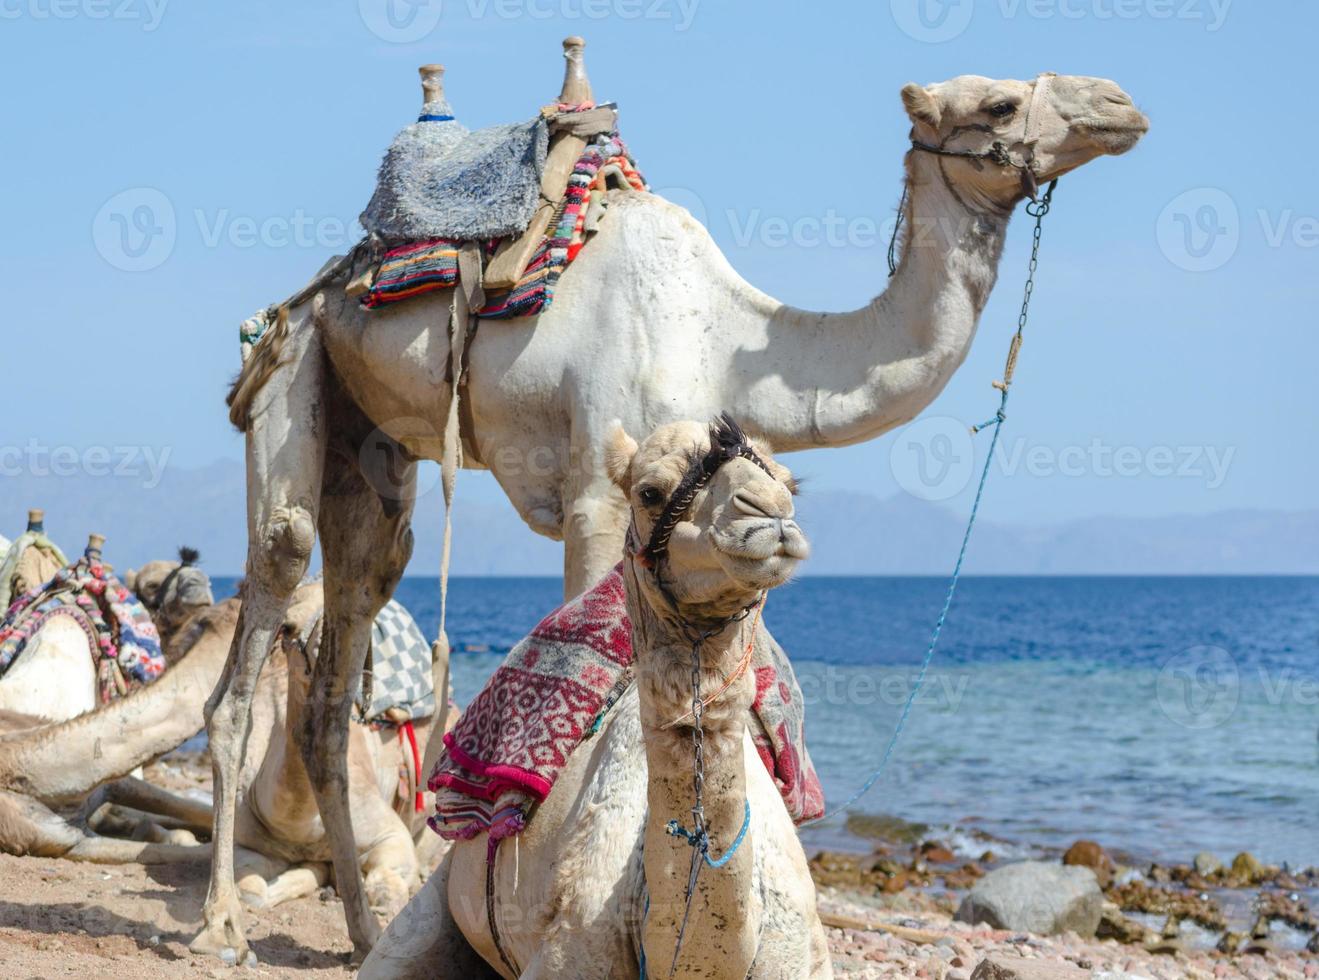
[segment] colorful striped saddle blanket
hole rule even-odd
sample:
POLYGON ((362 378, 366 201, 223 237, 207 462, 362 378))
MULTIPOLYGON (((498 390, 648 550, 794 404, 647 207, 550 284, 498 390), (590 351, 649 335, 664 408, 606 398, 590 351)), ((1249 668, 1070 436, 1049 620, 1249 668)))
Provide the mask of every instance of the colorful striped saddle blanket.
MULTIPOLYGON (((604 196, 612 181, 638 191, 648 188, 621 138, 615 133, 596 138, 579 158, 568 181, 563 203, 518 283, 505 293, 492 297, 477 315, 487 319, 506 319, 537 315, 550 306, 558 279, 581 250, 603 209, 604 196)), ((368 309, 375 309, 433 291, 452 288, 458 283, 458 254, 462 241, 441 238, 407 243, 385 252, 371 288, 362 295, 361 304, 368 309)), ((492 255, 500 240, 484 242, 487 257, 492 255)))
MULTIPOLYGON (((589 737, 632 682, 633 659, 631 625, 627 615, 621 564, 589 591, 555 610, 513 649, 444 740, 445 747, 428 785, 436 793, 436 810, 429 825, 445 839, 467 839, 488 830, 491 841, 518 834, 524 827, 533 806, 547 797, 572 752, 589 737)), ((803 700, 787 655, 761 626, 752 659, 756 686, 752 738, 794 821, 800 823, 823 814, 823 791, 805 746, 803 700)))
POLYGON ((90 652, 96 665, 99 699, 104 704, 158 678, 165 668, 158 631, 143 605, 102 562, 99 552, 89 548, 81 558, 57 572, 48 583, 17 598, 0 624, 0 675, 4 674, 44 624, 57 616, 68 616, 79 625, 87 636, 90 652))

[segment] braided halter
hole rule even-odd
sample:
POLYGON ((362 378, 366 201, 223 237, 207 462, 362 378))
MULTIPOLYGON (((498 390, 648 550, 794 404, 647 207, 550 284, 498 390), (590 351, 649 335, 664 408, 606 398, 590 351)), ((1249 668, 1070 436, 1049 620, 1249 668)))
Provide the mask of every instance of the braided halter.
POLYGON ((642 548, 634 518, 628 530, 628 551, 646 568, 656 570, 667 553, 670 539, 677 526, 688 514, 697 496, 725 464, 736 458, 748 459, 772 476, 767 465, 752 448, 747 436, 735 420, 726 412, 715 419, 710 426, 711 447, 702 458, 691 465, 665 505, 653 528, 648 542, 642 548))

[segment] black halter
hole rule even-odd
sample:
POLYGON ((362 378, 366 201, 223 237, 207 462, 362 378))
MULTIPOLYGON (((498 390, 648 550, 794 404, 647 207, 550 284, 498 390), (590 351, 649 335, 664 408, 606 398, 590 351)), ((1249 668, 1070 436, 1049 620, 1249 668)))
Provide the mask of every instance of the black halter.
POLYGON ((772 476, 767 465, 752 448, 747 436, 735 420, 726 411, 716 418, 710 425, 711 447, 702 458, 691 465, 667 502, 651 533, 649 540, 644 547, 640 546, 639 535, 634 521, 629 529, 629 551, 647 568, 656 569, 660 561, 666 556, 671 535, 690 510, 699 492, 706 487, 721 467, 735 458, 747 459, 772 476))

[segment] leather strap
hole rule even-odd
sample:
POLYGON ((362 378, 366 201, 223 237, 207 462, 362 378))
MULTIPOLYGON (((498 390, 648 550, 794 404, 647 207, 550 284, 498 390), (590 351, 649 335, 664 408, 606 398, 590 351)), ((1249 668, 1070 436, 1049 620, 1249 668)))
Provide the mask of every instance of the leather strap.
POLYGON ((1044 111, 1053 81, 1056 77, 1056 73, 1044 72, 1037 77, 1026 118, 1024 135, 1022 142, 1031 149, 1039 140, 1042 134, 1044 111))

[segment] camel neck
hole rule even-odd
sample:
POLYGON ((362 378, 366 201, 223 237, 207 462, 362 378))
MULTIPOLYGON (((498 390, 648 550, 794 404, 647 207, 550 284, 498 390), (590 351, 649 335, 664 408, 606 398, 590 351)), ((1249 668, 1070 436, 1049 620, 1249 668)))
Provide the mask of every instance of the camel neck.
POLYGON ((821 314, 780 306, 770 311, 765 341, 785 389, 779 394, 765 382, 757 382, 757 404, 739 407, 778 451, 851 444, 871 439, 917 416, 940 392, 968 353, 982 312, 995 283, 1010 214, 971 197, 969 191, 954 190, 940 169, 941 157, 913 152, 907 159, 909 193, 901 259, 885 290, 865 307, 846 313, 821 314))
MULTIPOLYGON (((692 647, 646 573, 628 560, 625 575, 648 777, 648 811, 645 831, 644 862, 650 906, 641 937, 648 961, 668 970, 687 903, 686 891, 693 850, 686 840, 666 832, 670 819, 690 828, 694 801, 691 673, 692 647)), ((716 962, 729 964, 728 975, 745 975, 754 959, 760 920, 758 899, 753 892, 754 848, 750 833, 724 867, 701 869, 684 936, 680 963, 689 964, 716 962)), ((705 818, 716 854, 723 854, 738 835, 745 817, 747 796, 745 746, 747 721, 755 691, 750 671, 738 676, 703 713, 703 803, 705 818)), ((714 693, 734 674, 749 637, 749 621, 734 622, 701 646, 702 692, 714 693)))

